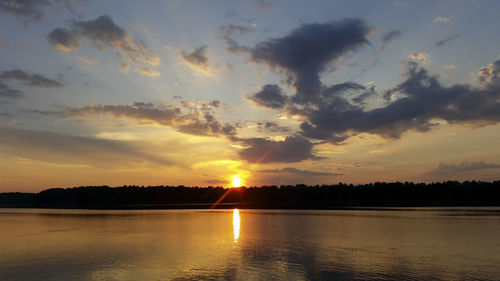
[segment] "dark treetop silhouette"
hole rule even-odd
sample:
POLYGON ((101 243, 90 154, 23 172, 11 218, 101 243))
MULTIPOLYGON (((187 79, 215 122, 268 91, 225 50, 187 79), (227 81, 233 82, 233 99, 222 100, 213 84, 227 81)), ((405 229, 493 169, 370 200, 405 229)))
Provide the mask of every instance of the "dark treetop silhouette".
POLYGON ((488 182, 467 181, 463 182, 449 181, 428 184, 406 182, 382 183, 378 182, 369 184, 357 185, 339 183, 334 185, 311 186, 301 185, 292 185, 233 188, 229 189, 221 187, 149 186, 125 186, 119 187, 97 186, 91 186, 68 188, 52 188, 36 193, 0 193, 0 207, 70 208, 125 209, 214 208, 233 208, 308 209, 325 209, 342 207, 409 206, 500 206, 500 181, 488 182))

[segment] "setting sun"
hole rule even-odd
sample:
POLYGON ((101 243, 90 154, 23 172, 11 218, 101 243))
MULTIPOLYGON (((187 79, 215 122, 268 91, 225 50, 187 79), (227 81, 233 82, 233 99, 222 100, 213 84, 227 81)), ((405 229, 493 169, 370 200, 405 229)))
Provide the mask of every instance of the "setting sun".
POLYGON ((242 185, 242 181, 241 177, 237 174, 236 174, 232 176, 232 187, 240 187, 242 185))

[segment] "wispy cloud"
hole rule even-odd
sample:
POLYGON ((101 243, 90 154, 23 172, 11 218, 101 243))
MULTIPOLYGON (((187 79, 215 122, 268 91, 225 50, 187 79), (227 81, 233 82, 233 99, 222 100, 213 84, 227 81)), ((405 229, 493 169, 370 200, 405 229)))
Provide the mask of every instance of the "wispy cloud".
POLYGON ((439 47, 442 46, 459 37, 459 36, 460 35, 456 34, 454 35, 453 35, 449 37, 443 39, 439 41, 434 45, 439 47))
POLYGON ((131 105, 94 105, 78 108, 69 108, 57 111, 33 111, 43 115, 50 115, 68 118, 93 117, 104 117, 108 116, 119 119, 125 118, 148 124, 155 124, 174 128, 181 132, 194 135, 205 136, 233 136, 236 131, 236 127, 232 125, 221 123, 214 115, 214 107, 218 107, 217 103, 204 104, 205 106, 197 109, 196 105, 189 105, 185 103, 185 106, 179 107, 168 104, 158 104, 137 102, 131 105))
POLYGON ((8 82, 13 80, 22 82, 25 85, 34 88, 59 88, 63 86, 61 82, 46 77, 40 74, 32 74, 25 71, 18 69, 13 70, 0 72, 0 99, 11 99, 9 100, 17 99, 23 96, 23 91, 13 88, 6 84, 8 82))
POLYGON ((181 56, 185 63, 192 68, 208 76, 214 76, 208 57, 208 47, 209 46, 205 45, 201 46, 190 52, 181 52, 181 56))
POLYGON ((441 163, 435 168, 428 172, 428 174, 435 175, 446 175, 467 172, 488 169, 500 169, 500 164, 485 163, 484 161, 479 161, 477 162, 462 162, 458 164, 451 164, 441 163))
POLYGON ((0 149, 3 153, 52 163, 60 163, 83 164, 103 168, 111 168, 118 166, 136 165, 141 163, 148 162, 163 165, 174 165, 169 160, 150 152, 146 145, 142 145, 136 142, 100 139, 91 137, 75 136, 66 135, 50 132, 8 128, 0 128, 0 149))
POLYGON ((338 173, 322 172, 307 170, 298 169, 289 167, 285 167, 287 168, 279 169, 270 169, 260 170, 259 172, 263 173, 278 174, 291 174, 304 176, 311 177, 333 176, 338 176, 343 175, 338 173))
POLYGON ((448 23, 452 21, 454 17, 452 16, 447 17, 441 16, 439 16, 435 18, 434 23, 448 23))

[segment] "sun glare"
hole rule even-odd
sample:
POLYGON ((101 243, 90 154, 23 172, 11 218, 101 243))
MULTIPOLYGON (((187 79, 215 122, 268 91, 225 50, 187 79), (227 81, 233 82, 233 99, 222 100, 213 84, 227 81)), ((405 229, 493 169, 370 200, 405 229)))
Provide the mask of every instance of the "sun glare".
POLYGON ((234 209, 233 214, 233 226, 234 242, 237 242, 239 238, 240 232, 240 218, 239 211, 238 209, 234 209))
POLYGON ((232 187, 240 187, 242 185, 242 181, 241 177, 237 174, 236 174, 232 176, 232 187))

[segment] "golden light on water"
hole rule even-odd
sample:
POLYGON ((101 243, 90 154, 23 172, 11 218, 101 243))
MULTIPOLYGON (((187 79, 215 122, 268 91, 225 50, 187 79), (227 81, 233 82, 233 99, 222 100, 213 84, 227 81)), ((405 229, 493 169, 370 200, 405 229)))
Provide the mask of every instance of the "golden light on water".
POLYGON ((242 180, 240 176, 241 175, 236 174, 232 176, 232 187, 238 187, 242 186, 242 180))
POLYGON ((239 211, 238 209, 234 209, 233 214, 233 228, 234 238, 234 242, 238 242, 239 237, 240 233, 240 220, 239 211))

